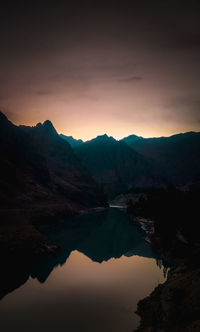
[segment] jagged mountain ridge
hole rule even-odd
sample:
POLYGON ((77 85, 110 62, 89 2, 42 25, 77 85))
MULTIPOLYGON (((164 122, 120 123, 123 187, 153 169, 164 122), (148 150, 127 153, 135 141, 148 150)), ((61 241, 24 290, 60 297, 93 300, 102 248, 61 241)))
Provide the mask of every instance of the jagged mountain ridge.
POLYGON ((78 157, 89 170, 97 182, 101 183, 108 193, 116 194, 119 192, 131 187, 154 186, 182 186, 199 185, 200 181, 200 172, 199 168, 200 160, 200 133, 196 132, 190 132, 169 136, 171 137, 149 138, 145 138, 135 135, 131 135, 117 142, 113 137, 109 137, 105 134, 97 137, 78 146, 72 146, 78 157), (118 157, 115 151, 118 145, 118 157), (118 143, 126 143, 126 145, 121 145, 118 143), (127 150, 127 146, 133 150, 127 150))
POLYGON ((0 118, 0 130, 1 174, 0 179, 1 187, 0 192, 2 204, 26 205, 30 207, 36 204, 41 204, 42 202, 56 204, 62 203, 65 207, 77 211, 84 208, 105 205, 106 201, 104 196, 93 179, 77 158, 69 144, 62 139, 58 134, 50 121, 45 121, 44 124, 39 124, 33 127, 22 126, 18 127, 14 125, 1 113, 0 118))
POLYGON ((72 148, 75 147, 79 146, 79 145, 83 144, 83 140, 79 139, 76 139, 71 136, 67 136, 62 134, 60 134, 60 138, 61 137, 65 140, 70 144, 72 148))
POLYGON ((81 161, 90 172, 98 183, 102 184, 108 194, 114 195, 135 185, 136 186, 151 185, 155 182, 153 166, 140 154, 132 149, 124 142, 120 142, 111 137, 109 137, 105 134, 82 144, 81 146, 74 148, 75 153, 81 161))

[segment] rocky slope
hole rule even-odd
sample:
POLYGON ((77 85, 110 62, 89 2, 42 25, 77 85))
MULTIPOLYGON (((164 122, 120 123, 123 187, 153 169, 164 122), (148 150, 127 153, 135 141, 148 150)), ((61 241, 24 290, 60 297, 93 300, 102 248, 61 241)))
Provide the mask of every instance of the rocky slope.
POLYGON ((149 297, 139 302, 137 312, 141 317, 141 324, 137 331, 144 332, 164 332, 173 331, 177 332, 186 331, 199 331, 200 327, 200 278, 200 250, 198 217, 199 211, 200 191, 192 189, 190 191, 184 192, 172 188, 168 190, 154 190, 144 194, 136 201, 129 201, 128 211, 136 221, 135 216, 141 216, 153 220, 153 225, 154 233, 149 234, 149 238, 154 248, 158 251, 170 268, 167 280, 163 285, 159 285, 149 297))
POLYGON ((75 152, 78 157, 91 173, 97 182, 103 186, 108 194, 112 197, 121 192, 124 191, 133 186, 149 186, 160 180, 154 176, 154 172, 153 165, 146 160, 143 156, 132 149, 124 142, 116 141, 113 137, 109 137, 106 135, 96 137, 95 139, 86 142, 74 149, 75 152))
POLYGON ((157 167, 163 175, 165 179, 165 184, 179 186, 184 186, 189 185, 193 183, 200 183, 200 170, 199 166, 200 162, 200 132, 186 132, 188 133, 179 134, 168 137, 152 138, 147 138, 139 137, 135 135, 131 135, 123 139, 122 141, 127 143, 129 146, 149 160, 155 163, 157 167))
POLYGON ((33 224, 40 223, 50 222, 59 218, 71 216, 89 208, 107 205, 106 199, 103 193, 88 172, 81 164, 73 152, 69 144, 59 136, 50 121, 47 121, 34 127, 17 127, 8 120, 3 113, 0 113, 0 213, 1 255, 3 255, 3 247, 8 252, 14 253, 18 250, 27 254, 28 251, 34 251, 38 245, 43 246, 46 240, 34 228, 33 224))
POLYGON ((164 284, 157 287, 150 296, 139 302, 137 312, 141 317, 141 322, 140 327, 136 330, 139 332, 180 332, 184 331, 193 332, 198 332, 200 329, 200 275, 200 268, 192 268, 184 264, 180 264, 170 272, 167 280, 164 284))
POLYGON ((67 136, 62 134, 60 134, 60 137, 67 141, 71 146, 73 148, 79 146, 84 143, 81 139, 76 139, 71 136, 67 136))

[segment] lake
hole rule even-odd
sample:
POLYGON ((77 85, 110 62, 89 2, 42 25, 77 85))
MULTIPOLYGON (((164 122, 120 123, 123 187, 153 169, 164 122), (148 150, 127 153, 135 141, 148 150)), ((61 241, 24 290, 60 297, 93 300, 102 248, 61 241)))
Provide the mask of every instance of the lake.
POLYGON ((164 269, 159 259, 145 238, 145 233, 127 215, 124 210, 117 208, 108 208, 103 210, 87 213, 68 221, 62 221, 50 227, 45 227, 41 230, 50 240, 62 249, 56 257, 48 257, 38 263, 28 267, 27 281, 21 286, 5 296, 0 302, 0 313, 1 331, 5 332, 26 331, 60 332, 64 331, 75 332, 133 332, 139 324, 140 318, 135 312, 137 308, 137 302, 150 294, 157 285, 165 281, 164 269))

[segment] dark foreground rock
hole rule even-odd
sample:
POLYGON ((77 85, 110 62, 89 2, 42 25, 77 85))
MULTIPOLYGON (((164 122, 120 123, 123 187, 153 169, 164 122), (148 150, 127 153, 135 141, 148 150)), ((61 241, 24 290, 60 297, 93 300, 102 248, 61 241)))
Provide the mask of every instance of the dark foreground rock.
POLYGON ((181 191, 174 188, 170 188, 166 190, 153 190, 142 197, 137 201, 130 201, 128 208, 128 212, 132 217, 133 222, 139 222, 147 232, 148 238, 154 248, 161 256, 170 268, 167 280, 164 284, 158 286, 149 297, 139 302, 137 312, 141 318, 141 324, 137 331, 144 332, 166 332, 171 331, 180 332, 185 331, 192 332, 200 331, 200 254, 199 231, 199 212, 200 192, 195 188, 185 191, 181 191), (148 219, 153 220, 153 232, 149 231, 147 227, 148 219))
POLYGON ((151 295, 138 303, 138 308, 137 312, 141 317, 141 322, 140 327, 136 330, 139 332, 166 332, 170 331, 179 332, 185 331, 192 332, 200 331, 200 268, 193 269, 183 265, 181 265, 170 271, 167 281, 163 285, 159 285, 153 292, 151 295))

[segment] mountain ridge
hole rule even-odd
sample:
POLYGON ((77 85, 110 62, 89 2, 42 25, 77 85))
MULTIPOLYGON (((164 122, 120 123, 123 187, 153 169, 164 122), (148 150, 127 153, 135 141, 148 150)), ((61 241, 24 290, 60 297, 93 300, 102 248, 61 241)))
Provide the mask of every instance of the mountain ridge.
POLYGON ((173 138, 177 136, 187 135, 194 134, 199 134, 200 132, 198 131, 185 131, 187 132, 182 132, 168 136, 155 136, 145 137, 134 134, 131 134, 127 136, 117 139, 116 138, 105 133, 106 134, 101 134, 89 139, 85 140, 85 141, 82 139, 77 139, 72 136, 67 136, 61 133, 60 136, 70 140, 72 140, 72 145, 74 140, 83 143, 85 143, 97 138, 98 137, 102 137, 104 136, 111 137, 116 140, 118 141, 122 141, 128 139, 135 138, 135 140, 153 140, 166 139, 173 138))
POLYGON ((62 134, 60 134, 60 137, 66 141, 73 147, 75 147, 81 145, 83 142, 84 141, 80 139, 76 139, 71 136, 67 136, 62 134))
POLYGON ((132 149, 124 142, 118 141, 113 138, 106 135, 102 135, 82 144, 81 146, 74 148, 74 151, 80 160, 91 173, 96 181, 101 184, 109 195, 114 195, 129 188, 135 184, 143 184, 148 182, 148 185, 152 184, 153 173, 149 163, 142 155, 132 149))
POLYGON ((145 157, 153 161, 162 172, 166 174, 168 181, 171 185, 178 186, 183 186, 197 182, 200 182, 200 173, 199 169, 200 157, 200 132, 190 132, 182 133, 174 135, 168 137, 152 138, 146 138, 138 140, 132 139, 129 136, 121 141, 126 141, 129 146, 136 151, 140 153, 145 157))
POLYGON ((16 126, 0 112, 0 230, 1 238, 0 245, 2 256, 5 251, 10 254, 19 254, 21 258, 28 257, 37 253, 47 240, 32 226, 36 223, 41 224, 54 222, 59 219, 67 218, 80 213, 89 209, 101 206, 106 207, 107 203, 105 195, 89 173, 76 157, 70 145, 59 136, 52 124, 48 121, 33 127, 21 126, 16 126))

